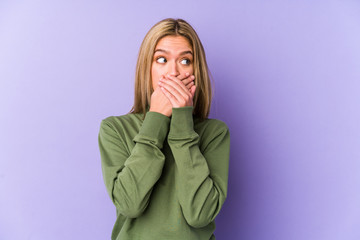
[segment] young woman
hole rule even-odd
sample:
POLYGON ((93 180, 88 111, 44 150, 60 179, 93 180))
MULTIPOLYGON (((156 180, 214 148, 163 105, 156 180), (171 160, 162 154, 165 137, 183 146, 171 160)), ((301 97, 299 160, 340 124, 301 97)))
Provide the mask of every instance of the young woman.
POLYGON ((183 19, 166 19, 159 22, 151 28, 145 37, 140 48, 136 70, 134 106, 129 114, 118 116, 111 116, 102 120, 98 138, 104 179, 108 194, 116 207, 117 217, 112 233, 111 239, 132 240, 205 240, 214 239, 215 220, 227 196, 230 136, 228 128, 224 122, 208 118, 211 100, 211 88, 204 49, 194 29, 183 19))

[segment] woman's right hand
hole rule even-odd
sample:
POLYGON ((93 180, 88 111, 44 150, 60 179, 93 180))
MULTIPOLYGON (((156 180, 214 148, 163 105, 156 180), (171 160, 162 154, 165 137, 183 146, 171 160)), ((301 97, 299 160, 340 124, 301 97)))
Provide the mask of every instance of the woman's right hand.
POLYGON ((162 114, 168 117, 170 117, 172 113, 172 106, 170 102, 166 96, 163 93, 160 88, 161 87, 156 87, 151 96, 151 100, 149 112, 157 112, 162 114))
MULTIPOLYGON (((151 100, 150 107, 149 111, 153 112, 157 112, 166 116, 170 117, 172 114, 172 105, 168 98, 166 97, 159 86, 157 86, 151 96, 151 100)), ((193 79, 193 75, 186 74, 184 75, 179 75, 177 78, 183 82, 186 87, 190 90, 191 88, 194 84, 193 79)), ((161 79, 165 77, 161 76, 161 79)))

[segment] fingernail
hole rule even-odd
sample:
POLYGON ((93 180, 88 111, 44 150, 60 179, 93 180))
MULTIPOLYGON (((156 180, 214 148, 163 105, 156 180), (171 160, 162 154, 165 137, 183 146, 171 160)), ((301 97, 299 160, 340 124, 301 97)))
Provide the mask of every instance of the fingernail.
POLYGON ((188 72, 184 75, 189 76, 190 74, 188 72))
POLYGON ((193 76, 192 74, 191 79, 194 80, 195 78, 194 74, 193 76))

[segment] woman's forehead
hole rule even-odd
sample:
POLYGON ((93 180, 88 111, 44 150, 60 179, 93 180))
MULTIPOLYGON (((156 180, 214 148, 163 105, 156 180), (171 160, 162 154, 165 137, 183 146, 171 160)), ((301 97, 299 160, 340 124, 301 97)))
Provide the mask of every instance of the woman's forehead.
POLYGON ((188 51, 192 51, 192 48, 187 38, 186 38, 182 36, 166 36, 161 39, 160 39, 155 48, 155 51, 160 50, 161 50, 164 52, 176 53, 181 52, 188 51))

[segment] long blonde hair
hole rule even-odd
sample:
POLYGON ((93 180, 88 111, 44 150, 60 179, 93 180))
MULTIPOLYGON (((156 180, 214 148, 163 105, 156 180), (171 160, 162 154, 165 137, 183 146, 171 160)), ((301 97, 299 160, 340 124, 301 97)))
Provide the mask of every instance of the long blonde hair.
POLYGON ((193 102, 194 104, 194 109, 193 114, 199 118, 204 119, 208 117, 210 110, 212 95, 212 91, 208 68, 204 49, 198 35, 188 22, 182 19, 167 18, 159 22, 152 27, 146 35, 140 47, 137 61, 135 79, 135 93, 134 104, 131 110, 131 113, 143 113, 145 115, 150 105, 151 94, 153 93, 151 74, 151 69, 155 48, 160 39, 166 36, 172 35, 185 37, 189 42, 193 49, 194 59, 193 63, 195 80, 196 90, 193 102))

